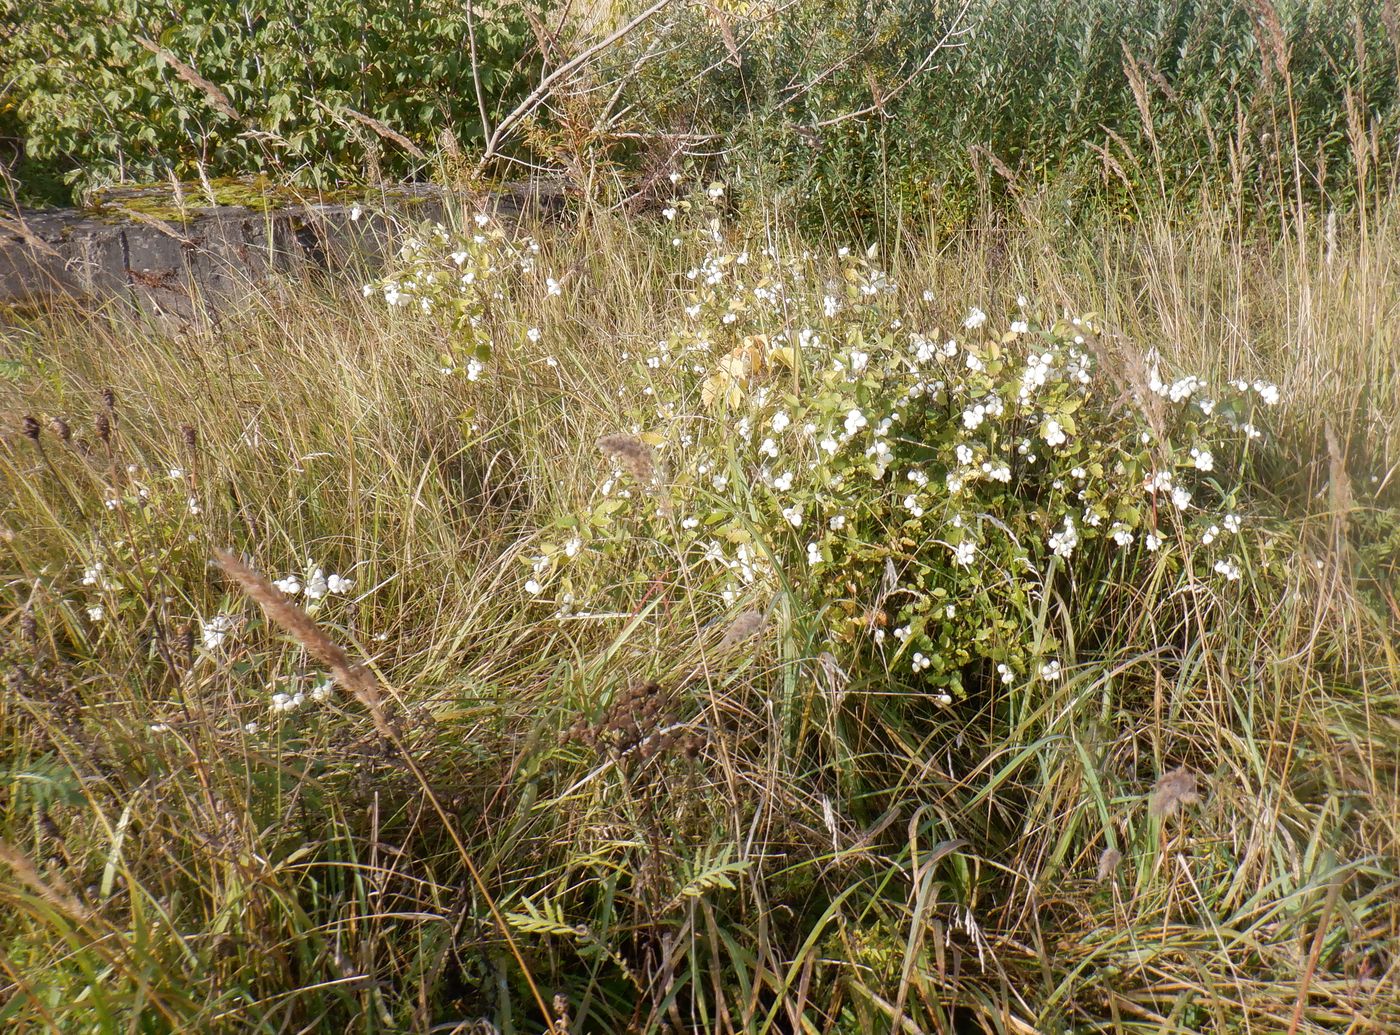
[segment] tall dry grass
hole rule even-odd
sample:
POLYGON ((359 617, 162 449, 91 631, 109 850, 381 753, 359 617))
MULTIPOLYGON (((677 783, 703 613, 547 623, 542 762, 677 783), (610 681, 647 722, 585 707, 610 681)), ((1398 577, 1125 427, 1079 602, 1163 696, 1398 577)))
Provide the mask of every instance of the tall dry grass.
POLYGON ((873 676, 821 663, 786 598, 715 621, 692 572, 608 571, 608 609, 546 622, 516 588, 534 536, 585 501, 600 471, 597 441, 624 426, 618 388, 681 302, 652 228, 595 218, 574 233, 542 233, 542 266, 565 272, 563 305, 527 295, 509 319, 543 332, 514 346, 479 384, 438 373, 440 326, 333 288, 288 284, 209 326, 170 331, 115 314, 49 313, 6 328, 4 350, 23 369, 0 389, 0 624, 7 689, 0 701, 0 1017, 20 1030, 283 1031, 662 1031, 1382 1031, 1400 1025, 1400 706, 1393 546, 1397 518, 1399 230, 1386 208, 1284 237, 1252 236, 1225 210, 1191 220, 1149 211, 1133 226, 1059 227, 1044 213, 956 236, 908 235, 894 249, 905 292, 930 290, 948 325, 973 303, 992 311, 1020 293, 1102 315, 1109 327, 1206 378, 1270 375, 1283 387, 1273 483, 1257 486, 1269 546, 1297 558, 1289 580, 1253 582, 1236 612, 1168 585, 1143 584, 1129 613, 1106 596, 1044 617, 1077 652, 1067 677, 1036 696, 975 695, 939 720, 884 709, 873 676), (315 627, 374 675, 373 703, 337 693, 290 716, 270 711, 269 698, 316 682, 314 658, 257 618, 238 587, 208 567, 214 549, 234 545, 270 574, 315 565, 353 575, 353 589, 318 604, 315 627), (236 620, 225 641, 205 648, 200 624, 219 613, 236 620), (80 580, 100 544, 109 560, 96 590, 80 580), (853 702, 838 722, 824 702, 853 702))

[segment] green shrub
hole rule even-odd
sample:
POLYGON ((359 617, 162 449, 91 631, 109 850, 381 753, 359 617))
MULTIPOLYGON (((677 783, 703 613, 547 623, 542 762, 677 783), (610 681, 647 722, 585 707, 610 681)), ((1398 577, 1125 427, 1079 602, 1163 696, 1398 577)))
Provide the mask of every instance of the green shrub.
MULTIPOLYGON (((309 4, 276 0, 251 6, 219 1, 94 0, 6 0, 0 7, 0 66, 8 69, 0 95, 0 115, 18 123, 34 185, 44 170, 59 169, 77 191, 114 180, 157 181, 267 172, 304 184, 327 186, 343 180, 407 176, 417 165, 411 153, 350 111, 375 119, 428 150, 445 130, 467 148, 482 137, 468 44, 467 5, 438 0, 405 5, 345 0, 316 0, 309 4)), ((509 105, 525 81, 529 15, 539 4, 474 3, 483 87, 490 106, 509 105)))
MULTIPOLYGON (((703 572, 695 586, 716 615, 746 606, 763 612, 777 594, 809 617, 811 647, 853 670, 885 672, 894 685, 927 692, 946 705, 978 679, 1025 685, 1058 679, 1066 660, 1044 620, 1050 597, 1079 590, 1123 605, 1140 582, 1185 579, 1200 592, 1226 593, 1250 563, 1238 510, 1258 429, 1254 411, 1278 402, 1278 388, 1261 381, 1213 387, 1194 375, 1164 382, 1154 357, 1133 359, 1086 317, 1037 312, 1026 299, 1003 332, 975 307, 952 334, 930 325, 928 297, 910 297, 866 254, 841 248, 834 271, 810 252, 797 256, 731 239, 714 207, 725 191, 720 184, 664 210, 678 225, 666 248, 697 262, 678 277, 685 319, 638 356, 632 426, 598 443, 613 464, 585 513, 561 521, 559 534, 525 562, 524 591, 563 614, 612 606, 589 573, 590 556, 642 570, 703 572)), ((529 240, 515 246, 495 227, 460 237, 438 227, 411 240, 388 277, 375 286, 390 304, 450 315, 461 348, 442 358, 443 372, 490 377, 491 310, 508 310, 511 274, 536 275, 529 240)))

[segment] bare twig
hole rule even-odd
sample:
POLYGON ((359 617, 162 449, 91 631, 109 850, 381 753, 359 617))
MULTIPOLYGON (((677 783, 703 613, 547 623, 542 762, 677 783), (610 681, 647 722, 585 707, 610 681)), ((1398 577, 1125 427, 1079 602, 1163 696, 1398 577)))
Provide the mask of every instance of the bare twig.
POLYGON ((352 118, 371 129, 380 137, 393 141, 420 160, 427 160, 427 155, 411 140, 379 119, 351 108, 347 107, 342 110, 352 118))
POLYGON ((481 125, 482 139, 487 139, 491 133, 480 73, 476 42, 474 4, 471 0, 466 0, 466 15, 472 76, 481 125))
POLYGON ((509 131, 540 107, 552 93, 556 84, 569 75, 589 63, 619 40, 625 38, 675 0, 657 0, 624 25, 544 76, 533 91, 497 124, 488 139, 478 167, 482 171, 496 156, 509 131))
POLYGON ((218 86, 198 73, 192 66, 182 61, 169 51, 147 38, 137 37, 137 43, 173 67, 179 78, 202 92, 214 108, 227 117, 235 121, 242 122, 242 117, 232 104, 226 93, 218 86))

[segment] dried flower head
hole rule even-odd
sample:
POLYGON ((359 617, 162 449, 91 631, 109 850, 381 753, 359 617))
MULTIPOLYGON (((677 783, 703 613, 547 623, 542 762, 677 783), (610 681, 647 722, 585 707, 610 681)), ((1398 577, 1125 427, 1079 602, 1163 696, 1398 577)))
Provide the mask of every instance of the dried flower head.
POLYGON ((22 434, 33 441, 38 443, 41 430, 40 422, 31 415, 27 415, 22 418, 21 425, 22 434))
POLYGON ((111 421, 107 412, 99 412, 94 419, 94 432, 99 441, 106 443, 110 443, 111 429, 111 421))
POLYGON ((1196 804, 1200 801, 1197 775, 1185 766, 1181 766, 1161 776, 1155 784, 1149 808, 1152 815, 1159 817, 1168 817, 1181 808, 1196 804))
POLYGON ((187 449, 192 453, 197 449, 197 433, 193 424, 189 423, 183 423, 180 428, 182 439, 187 449))
POLYGON ((751 609, 742 612, 730 623, 719 645, 721 651, 727 650, 755 636, 763 627, 765 620, 763 612, 751 609))
POLYGON ((57 417, 53 417, 50 421, 49 426, 54 435, 66 444, 71 440, 72 432, 68 423, 61 418, 57 417))
POLYGON ((193 626, 187 623, 180 627, 177 632, 176 639, 180 653, 180 658, 185 669, 189 670, 193 667, 195 654, 195 636, 193 626))
POLYGON ((679 747, 690 758, 697 756, 703 748, 703 738, 676 722, 672 697, 658 682, 635 683, 620 691, 596 721, 591 723, 583 716, 578 717, 561 736, 561 743, 578 742, 615 755, 619 759, 634 757, 644 761, 679 747))
POLYGON ((607 456, 625 470, 640 483, 649 484, 655 480, 656 468, 651 448, 635 436, 620 434, 609 434, 598 439, 597 445, 607 456))
POLYGON ((700 732, 696 731, 692 731, 684 737, 682 744, 682 748, 684 753, 687 758, 693 760, 699 757, 704 747, 704 738, 700 732))
POLYGON ((101 391, 100 396, 103 405, 108 412, 114 414, 115 410, 115 395, 114 390, 110 387, 104 387, 101 391))
POLYGON ((1122 861, 1122 854, 1117 848, 1109 847, 1101 853, 1095 881, 1102 882, 1112 877, 1122 861))
MULTIPOLYGON (((551 1035, 568 1035, 571 1028, 571 1022, 568 998, 564 994, 560 993, 555 995, 552 1005, 554 1017, 550 1029, 551 1035)), ((450 137, 450 133, 444 129, 444 134, 450 137)))

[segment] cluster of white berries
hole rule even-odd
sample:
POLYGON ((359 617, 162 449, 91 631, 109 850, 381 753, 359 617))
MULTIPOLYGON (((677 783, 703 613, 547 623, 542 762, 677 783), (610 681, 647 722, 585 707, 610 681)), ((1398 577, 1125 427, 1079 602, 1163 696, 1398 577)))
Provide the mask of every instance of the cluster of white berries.
POLYGON ((319 601, 330 595, 343 595, 349 592, 353 585, 351 578, 335 573, 327 575, 322 568, 314 566, 313 562, 307 561, 311 573, 304 583, 298 575, 293 574, 273 581, 276 588, 291 598, 303 593, 308 600, 319 601))
POLYGON ((277 714, 284 714, 296 711, 302 707, 308 698, 315 703, 323 703, 330 698, 332 691, 332 683, 328 680, 323 680, 306 693, 299 690, 290 693, 278 691, 272 695, 270 705, 272 711, 277 714))
POLYGON ((1055 555, 1067 559, 1071 557, 1079 541, 1079 536, 1072 517, 1066 514, 1062 529, 1050 535, 1048 539, 1048 544, 1055 555))

